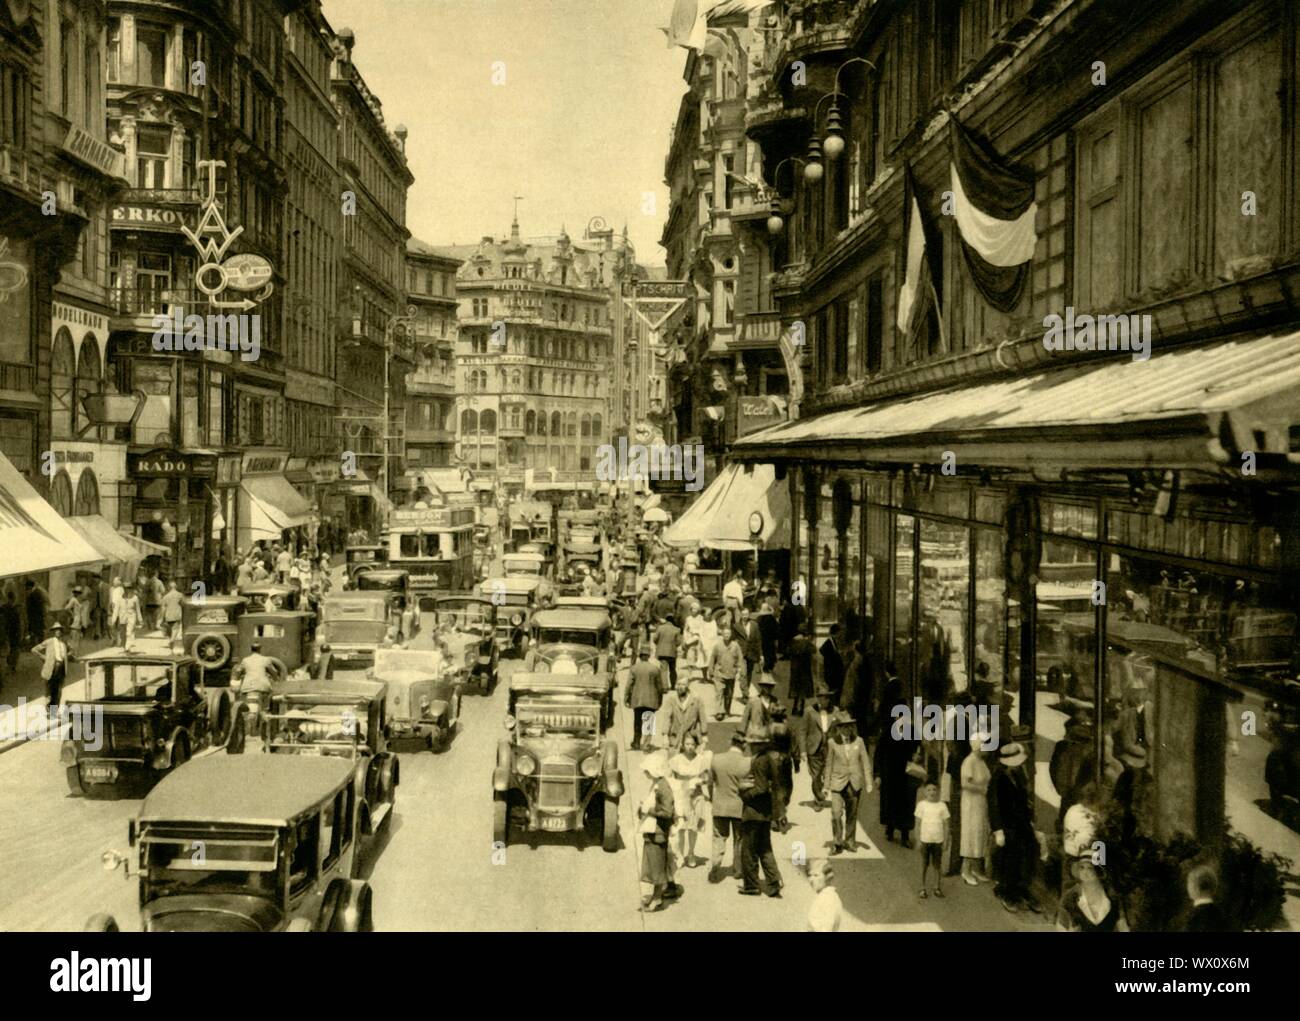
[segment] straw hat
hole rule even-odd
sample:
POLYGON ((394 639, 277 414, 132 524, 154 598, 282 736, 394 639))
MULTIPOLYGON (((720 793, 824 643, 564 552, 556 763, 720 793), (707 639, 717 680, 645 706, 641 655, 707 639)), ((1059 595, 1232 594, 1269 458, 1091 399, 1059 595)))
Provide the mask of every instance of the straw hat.
POLYGON ((1027 753, 1024 746, 1018 742, 1014 741, 1001 747, 999 751, 999 762, 1010 769, 1024 764, 1027 760, 1027 753))

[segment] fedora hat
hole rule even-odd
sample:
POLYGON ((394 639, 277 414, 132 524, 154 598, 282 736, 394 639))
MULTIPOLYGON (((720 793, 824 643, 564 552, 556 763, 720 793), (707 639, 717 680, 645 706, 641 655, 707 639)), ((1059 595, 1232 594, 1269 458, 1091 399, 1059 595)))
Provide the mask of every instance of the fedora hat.
POLYGON ((856 721, 853 718, 848 712, 842 709, 836 709, 831 716, 831 724, 834 726, 854 725, 856 721))
POLYGON ((773 674, 769 672, 761 672, 757 683, 763 687, 775 687, 777 682, 773 674))
POLYGON ((999 748, 999 762, 1010 769, 1023 764, 1027 761, 1027 753, 1024 746, 1018 742, 1014 741, 999 748))
POLYGON ((1119 758, 1128 765, 1137 768, 1144 768, 1147 764, 1147 751, 1145 747, 1141 745, 1137 745, 1123 749, 1119 754, 1119 758))
POLYGON ((61 632, 63 629, 63 625, 56 621, 50 625, 49 630, 51 632, 61 632))

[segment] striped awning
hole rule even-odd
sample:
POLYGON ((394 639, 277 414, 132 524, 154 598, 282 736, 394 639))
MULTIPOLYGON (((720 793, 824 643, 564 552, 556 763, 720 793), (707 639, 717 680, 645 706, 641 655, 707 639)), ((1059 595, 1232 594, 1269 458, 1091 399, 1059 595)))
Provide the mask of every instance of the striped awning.
POLYGON ((40 495, 4 455, 0 453, 0 578, 40 573, 55 570, 103 564, 105 558, 40 495))

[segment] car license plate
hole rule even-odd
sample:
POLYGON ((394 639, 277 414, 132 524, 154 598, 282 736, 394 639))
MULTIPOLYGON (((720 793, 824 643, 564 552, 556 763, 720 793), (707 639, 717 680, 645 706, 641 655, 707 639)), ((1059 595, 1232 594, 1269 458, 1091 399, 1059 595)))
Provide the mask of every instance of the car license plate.
POLYGON ((299 755, 319 756, 323 753, 319 746, 305 746, 296 749, 299 755))
POLYGON ((562 817, 543 816, 541 820, 541 829, 548 831, 565 831, 567 828, 567 820, 562 817))
POLYGON ((111 782, 117 778, 117 767, 110 765, 93 765, 83 767, 82 775, 83 779, 92 782, 111 782))

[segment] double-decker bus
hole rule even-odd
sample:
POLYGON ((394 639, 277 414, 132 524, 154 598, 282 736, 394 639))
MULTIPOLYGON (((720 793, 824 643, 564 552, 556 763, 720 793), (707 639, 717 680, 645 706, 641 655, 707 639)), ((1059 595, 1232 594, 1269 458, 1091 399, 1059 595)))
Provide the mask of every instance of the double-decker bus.
POLYGON ((412 593, 421 611, 433 609, 436 596, 471 591, 477 581, 474 563, 474 507, 447 505, 430 507, 418 504, 414 507, 396 508, 392 512, 387 533, 388 567, 409 572, 412 593))

